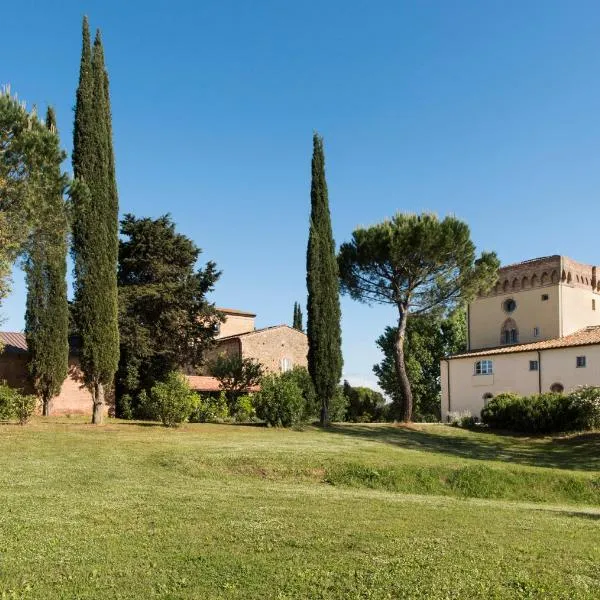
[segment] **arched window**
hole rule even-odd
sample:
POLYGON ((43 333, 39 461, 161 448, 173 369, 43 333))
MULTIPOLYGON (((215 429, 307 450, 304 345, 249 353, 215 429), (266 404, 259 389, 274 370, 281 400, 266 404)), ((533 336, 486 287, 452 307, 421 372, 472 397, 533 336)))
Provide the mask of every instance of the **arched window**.
POLYGON ((512 290, 514 291, 518 291, 520 287, 520 283, 518 279, 519 278, 514 278, 512 284, 512 290))
POLYGON ((518 329, 516 323, 512 318, 507 318, 504 322, 501 329, 501 344, 511 344, 518 343, 518 329))
POLYGON ((525 289, 529 287, 529 281, 527 276, 525 276, 522 278, 521 287, 523 289, 525 289))
POLYGON ((506 292, 509 290, 509 281, 508 279, 504 281, 503 286, 503 291, 506 292))
POLYGON ((560 393, 564 392, 564 387, 561 383, 555 382, 550 387, 550 391, 554 393, 560 393))
POLYGON ((487 392, 483 394, 482 398, 484 402, 484 406, 487 406, 488 402, 494 397, 492 393, 488 392, 487 392))
POLYGON ((556 270, 553 270, 551 274, 551 283, 558 283, 558 274, 556 270))
POLYGON ((542 276, 541 277, 541 285, 546 285, 548 282, 548 276, 547 272, 543 272, 542 276))
POLYGON ((539 283, 539 282, 538 278, 536 274, 534 274, 531 279, 531 286, 534 287, 538 285, 539 283))

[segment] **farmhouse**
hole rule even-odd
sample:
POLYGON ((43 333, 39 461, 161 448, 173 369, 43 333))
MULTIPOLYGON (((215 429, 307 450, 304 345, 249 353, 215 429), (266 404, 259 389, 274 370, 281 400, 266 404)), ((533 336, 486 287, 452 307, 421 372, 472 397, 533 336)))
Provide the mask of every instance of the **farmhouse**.
POLYGON ((489 400, 500 392, 513 392, 526 395, 550 391, 568 391, 580 385, 600 385, 600 281, 596 266, 579 263, 567 257, 555 255, 526 261, 500 268, 498 282, 488 293, 480 295, 469 304, 467 316, 468 344, 466 352, 446 357, 441 364, 442 410, 443 420, 451 412, 469 411, 476 416, 489 400))
MULTIPOLYGON (((215 338, 217 344, 204 356, 206 366, 221 353, 259 360, 267 372, 275 373, 287 371, 297 365, 306 367, 308 346, 306 334, 285 325, 272 326, 261 329, 255 329, 255 314, 238 310, 218 308, 225 316, 225 320, 218 327, 215 338)), ((0 340, 4 346, 0 359, 0 381, 4 381, 12 387, 22 389, 29 394, 33 391, 28 379, 27 372, 28 351, 24 333, 8 332, 0 332, 0 340)), ((92 414, 92 400, 90 392, 83 386, 82 374, 79 364, 76 347, 72 346, 69 355, 69 370, 59 395, 52 400, 52 414, 92 414)), ((208 367, 204 366, 196 372, 187 375, 191 388, 199 392, 215 392, 220 390, 219 381, 209 375, 208 367)))
POLYGON ((218 308, 225 316, 224 322, 219 325, 215 338, 217 344, 205 354, 205 365, 197 373, 188 376, 191 387, 200 392, 213 392, 219 390, 219 382, 209 374, 209 365, 221 354, 238 356, 242 358, 251 358, 260 362, 268 373, 279 373, 287 371, 296 366, 307 366, 308 343, 306 334, 286 325, 277 325, 259 329, 255 329, 256 314, 227 308, 218 308))

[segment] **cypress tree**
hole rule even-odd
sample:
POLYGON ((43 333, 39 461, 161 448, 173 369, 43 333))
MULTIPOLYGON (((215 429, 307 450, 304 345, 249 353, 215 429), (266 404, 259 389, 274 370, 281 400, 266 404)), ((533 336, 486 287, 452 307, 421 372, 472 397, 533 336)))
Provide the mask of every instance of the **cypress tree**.
POLYGON ((332 231, 325 171, 325 162, 322 137, 315 133, 313 139, 310 227, 307 252, 307 278, 308 300, 307 305, 308 367, 318 397, 321 403, 321 425, 327 425, 329 421, 329 406, 336 393, 342 372, 341 335, 338 268, 332 231))
POLYGON ((295 301, 294 305, 293 324, 293 328, 303 332, 303 317, 301 307, 299 303, 295 301))
POLYGON ((73 167, 76 180, 72 189, 73 219, 73 252, 75 267, 75 292, 74 315, 78 332, 81 338, 81 364, 86 384, 93 397, 93 412, 92 423, 98 424, 102 422, 107 387, 112 386, 119 358, 117 279, 118 241, 118 203, 114 170, 107 74, 105 69, 103 49, 99 30, 91 50, 88 21, 84 17, 83 28, 83 43, 75 115, 73 167))
MULTIPOLYGON (((28 244, 25 265, 27 291, 25 332, 30 355, 28 369, 36 393, 41 397, 44 417, 50 415, 52 398, 59 393, 68 370, 68 312, 66 274, 66 264, 68 225, 64 199, 65 179, 60 167, 64 154, 58 150, 55 154, 55 162, 44 176, 44 197, 38 206, 36 222, 28 244)), ((55 113, 51 107, 47 110, 46 125, 51 132, 57 133, 55 113)), ((56 145, 58 148, 58 136, 56 135, 56 145)))

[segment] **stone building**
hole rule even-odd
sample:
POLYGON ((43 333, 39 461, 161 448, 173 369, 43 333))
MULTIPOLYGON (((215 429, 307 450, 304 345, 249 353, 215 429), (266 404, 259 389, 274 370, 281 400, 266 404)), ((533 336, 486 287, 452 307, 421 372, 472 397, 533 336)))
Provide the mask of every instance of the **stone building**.
MULTIPOLYGON (((224 322, 220 324, 215 336, 216 344, 205 356, 205 366, 222 353, 257 359, 264 367, 267 372, 275 373, 287 371, 297 365, 307 366, 308 341, 305 334, 286 325, 280 325, 259 329, 255 328, 255 314, 237 310, 219 308, 225 316, 224 322)), ((0 332, 0 339, 5 347, 0 355, 0 381, 5 381, 12 387, 22 389, 27 393, 31 393, 32 389, 27 377, 27 364, 28 354, 26 341, 24 333, 0 332)), ((52 402, 52 414, 92 414, 92 400, 90 392, 83 386, 82 375, 77 356, 76 348, 71 348, 69 359, 69 371, 59 394, 52 402)), ((219 382, 209 374, 207 365, 198 370, 197 374, 188 376, 191 387, 200 392, 218 392, 220 388, 219 382)), ((107 412, 112 409, 112 401, 107 406, 107 412)))
POLYGON ((306 334, 286 325, 278 325, 259 329, 255 328, 255 314, 232 309, 218 308, 225 316, 224 322, 218 327, 215 346, 205 354, 205 366, 199 371, 199 375, 192 375, 188 377, 191 386, 199 392, 213 392, 219 389, 219 383, 210 376, 209 364, 221 354, 234 355, 244 358, 251 358, 260 362, 268 373, 280 373, 291 369, 295 366, 307 366, 308 343, 306 334))
POLYGON ((596 266, 579 263, 567 257, 555 255, 531 260, 501 268, 497 284, 487 293, 481 295, 469 304, 467 314, 468 346, 465 352, 447 357, 441 364, 442 412, 443 419, 451 412, 469 411, 477 416, 490 398, 501 392, 513 392, 526 395, 550 391, 568 391, 580 385, 600 385, 600 283, 596 266))
MULTIPOLYGON (((22 390, 26 393, 34 393, 28 378, 27 366, 28 354, 25 334, 16 332, 0 332, 0 340, 4 347, 0 357, 0 381, 5 382, 10 386, 22 390)), ((68 365, 68 374, 61 388, 60 394, 52 400, 51 410, 52 414, 92 414, 92 397, 89 391, 82 385, 82 374, 75 349, 71 348, 68 365)), ((107 413, 110 407, 108 403, 106 407, 107 413)))

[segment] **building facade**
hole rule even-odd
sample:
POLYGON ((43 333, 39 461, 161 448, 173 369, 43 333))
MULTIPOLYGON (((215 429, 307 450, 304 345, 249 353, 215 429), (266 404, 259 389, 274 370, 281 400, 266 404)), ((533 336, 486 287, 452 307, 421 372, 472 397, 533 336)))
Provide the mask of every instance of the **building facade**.
POLYGON ((467 313, 468 345, 466 352, 447 357, 441 363, 442 417, 446 418, 448 413, 468 411, 477 416, 489 399, 501 392, 531 394, 549 391, 568 391, 580 385, 600 385, 600 283, 596 266, 579 263, 567 257, 555 255, 531 260, 500 268, 498 282, 489 292, 478 297, 469 304, 467 313))

